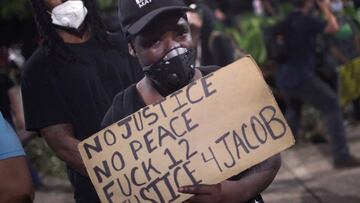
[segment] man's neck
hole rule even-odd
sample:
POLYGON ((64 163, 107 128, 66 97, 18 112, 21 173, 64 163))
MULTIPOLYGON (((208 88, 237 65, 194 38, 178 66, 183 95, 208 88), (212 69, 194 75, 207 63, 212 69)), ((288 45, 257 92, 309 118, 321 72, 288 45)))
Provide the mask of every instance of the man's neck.
POLYGON ((58 29, 56 29, 57 33, 59 34, 60 38, 62 38, 65 43, 76 44, 84 43, 90 39, 91 33, 90 29, 87 29, 83 32, 78 34, 67 32, 69 31, 58 29))
MULTIPOLYGON (((151 82, 150 79, 145 76, 145 77, 136 84, 136 87, 144 102, 147 105, 153 104, 157 102, 160 102, 164 97, 153 87, 151 82)), ((201 78, 202 76, 202 74, 200 70, 199 69, 195 69, 195 74, 193 80, 197 80, 201 78)))

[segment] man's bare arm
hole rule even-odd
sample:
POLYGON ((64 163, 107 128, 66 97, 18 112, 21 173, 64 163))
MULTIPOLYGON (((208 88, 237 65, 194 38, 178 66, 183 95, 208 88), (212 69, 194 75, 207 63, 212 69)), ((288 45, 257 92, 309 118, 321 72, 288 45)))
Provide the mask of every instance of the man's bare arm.
POLYGON ((80 141, 74 137, 74 132, 72 124, 59 124, 44 128, 40 130, 40 134, 43 136, 50 147, 60 159, 66 162, 68 166, 80 173, 87 176, 85 165, 84 165, 77 147, 80 141))
POLYGON ((179 192, 190 194, 196 195, 186 201, 188 202, 205 203, 219 203, 223 202, 230 203, 241 203, 246 202, 251 199, 255 197, 266 189, 271 183, 274 179, 279 169, 281 164, 281 160, 280 155, 276 155, 251 168, 247 171, 241 174, 242 176, 239 180, 235 181, 224 181, 219 184, 213 185, 207 185, 185 186, 179 188, 179 192))
POLYGON ((245 202, 254 197, 262 192, 271 184, 275 177, 281 165, 281 159, 280 155, 276 155, 268 159, 249 169, 248 171, 244 172, 243 176, 240 180, 236 181, 224 181, 222 184, 222 188, 223 194, 225 198, 225 202, 245 202))
POLYGON ((338 32, 339 30, 339 26, 336 18, 332 12, 331 12, 330 8, 330 4, 329 0, 317 0, 317 4, 318 4, 322 12, 323 13, 326 20, 327 24, 324 30, 324 33, 329 33, 329 34, 338 32))
POLYGON ((335 58, 339 61, 340 61, 341 64, 348 64, 350 61, 337 47, 332 45, 331 47, 330 45, 330 51, 335 58))
POLYGON ((23 111, 23 107, 21 98, 20 93, 20 88, 16 86, 11 88, 8 91, 8 97, 10 102, 11 112, 14 118, 14 123, 16 127, 16 129, 25 129, 25 124, 23 111))
POLYGON ((20 157, 15 157, 3 160, 0 160, 0 178, 1 182, 0 187, 0 202, 23 203, 29 203, 33 202, 34 196, 34 192, 33 188, 32 181, 28 168, 25 156, 18 156, 20 157))

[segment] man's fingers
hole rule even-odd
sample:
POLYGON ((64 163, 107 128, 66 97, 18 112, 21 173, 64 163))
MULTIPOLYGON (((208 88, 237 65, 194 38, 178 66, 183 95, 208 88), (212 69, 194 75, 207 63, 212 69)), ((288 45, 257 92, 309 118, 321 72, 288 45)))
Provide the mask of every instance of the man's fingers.
POLYGON ((197 195, 195 196, 194 196, 185 201, 185 203, 197 203, 204 202, 208 202, 210 201, 206 201, 205 197, 206 199, 206 197, 201 195, 197 195))
POLYGON ((221 191, 221 185, 219 184, 215 184, 217 185, 204 185, 188 186, 184 186, 179 188, 178 191, 182 193, 188 194, 203 195, 212 194, 221 191))

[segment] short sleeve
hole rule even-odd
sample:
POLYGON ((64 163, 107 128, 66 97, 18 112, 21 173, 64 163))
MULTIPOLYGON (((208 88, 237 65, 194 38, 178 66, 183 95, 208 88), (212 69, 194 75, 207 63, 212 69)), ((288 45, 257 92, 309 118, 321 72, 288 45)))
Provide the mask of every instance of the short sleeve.
POLYGON ((58 124, 70 122, 70 117, 67 110, 62 98, 60 97, 58 92, 59 90, 56 86, 54 81, 52 81, 53 76, 50 74, 51 72, 45 69, 50 69, 55 67, 47 67, 43 64, 42 67, 30 63, 24 67, 24 70, 21 81, 21 87, 23 102, 25 119, 26 129, 32 131, 37 131, 45 127, 58 124))
POLYGON ((21 144, 18 138, 18 137, 12 128, 3 117, 1 113, 0 114, 0 160, 8 159, 9 158, 21 156, 25 156, 25 153, 21 144))

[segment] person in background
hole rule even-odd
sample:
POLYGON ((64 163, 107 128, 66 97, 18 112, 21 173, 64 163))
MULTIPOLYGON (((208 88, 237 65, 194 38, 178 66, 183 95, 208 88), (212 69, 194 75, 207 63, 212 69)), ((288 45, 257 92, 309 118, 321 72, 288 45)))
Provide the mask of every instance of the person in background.
POLYGON ((100 130, 100 123, 115 94, 135 82, 143 76, 137 61, 128 54, 127 44, 122 33, 115 34, 107 32, 101 20, 94 0, 31 0, 36 20, 42 43, 23 67, 21 85, 27 131, 38 131, 58 157, 65 162, 68 168, 69 179, 74 187, 74 197, 77 203, 87 203, 100 202, 95 190, 88 176, 77 147, 78 143, 100 130))
POLYGON ((358 32, 355 23, 350 19, 343 14, 343 10, 344 6, 342 0, 331 0, 331 8, 335 15, 337 19, 339 26, 339 31, 337 34, 328 36, 328 41, 330 48, 331 52, 336 59, 338 65, 350 63, 351 60, 359 56, 360 47, 359 40, 358 32))
MULTIPOLYGON (((344 66, 351 64, 354 59, 360 56, 360 38, 358 28, 355 22, 350 18, 344 15, 344 4, 342 0, 331 0, 331 7, 336 16, 339 23, 340 28, 339 32, 335 35, 329 35, 327 38, 328 45, 331 53, 336 60, 336 66, 346 65, 344 66)), ((354 118, 360 120, 360 104, 359 102, 360 98, 356 98, 353 102, 353 112, 354 118)))
POLYGON ((10 65, 9 63, 9 59, 8 52, 6 47, 1 47, 0 50, 0 111, 2 111, 4 117, 13 127, 18 126, 19 126, 23 123, 21 119, 21 109, 22 109, 18 99, 17 92, 14 82, 12 81, 8 75, 8 70, 10 65))
MULTIPOLYGON (((30 133, 25 130, 25 125, 23 111, 21 96, 19 86, 15 84, 8 74, 9 70, 11 66, 15 66, 15 64, 9 62, 7 49, 4 47, 0 49, 0 111, 2 112, 3 116, 17 134, 24 148, 26 145, 34 136, 30 133)), ((27 159, 29 170, 30 170, 34 186, 37 189, 43 187, 42 181, 37 171, 30 160, 27 159)))
POLYGON ((190 24, 193 46, 196 46, 196 66, 205 65, 217 65, 223 67, 235 61, 235 59, 240 57, 236 55, 236 48, 231 39, 224 34, 221 30, 215 28, 220 26, 221 22, 217 20, 207 5, 202 3, 186 3, 191 7, 191 11, 187 12, 187 17, 190 24))
MULTIPOLYGON (((182 0, 153 0, 144 5, 138 5, 136 1, 130 0, 119 0, 120 20, 126 32, 129 45, 129 52, 137 57, 143 69, 145 76, 142 80, 116 95, 112 105, 103 119, 102 126, 105 127, 135 112, 148 105, 162 101, 165 97, 174 92, 189 84, 195 80, 220 68, 217 67, 201 67, 195 68, 193 44, 191 36, 190 26, 185 13, 189 10, 182 0)), ((276 155, 253 167, 248 170, 220 183, 213 185, 182 186, 178 190, 178 192, 196 195, 185 202, 202 202, 206 203, 219 202, 224 202, 228 203, 235 202, 263 202, 260 193, 266 189, 272 182, 278 171, 281 163, 280 156, 276 155)))
POLYGON ((359 9, 360 5, 360 0, 353 0, 354 6, 356 9, 359 9))
POLYGON ((276 1, 272 0, 261 0, 262 6, 264 10, 265 15, 271 17, 275 17, 278 13, 276 1))
MULTIPOLYGON (((226 16, 220 8, 216 0, 205 0, 205 4, 207 4, 211 10, 212 10, 214 14, 217 19, 217 20, 221 21, 225 21, 227 17, 226 16)), ((202 3, 198 1, 198 2, 195 1, 194 3, 202 3)))
POLYGON ((315 48, 315 39, 318 34, 327 33, 335 33, 340 29, 337 21, 330 9, 330 2, 327 0, 293 0, 296 11, 290 14, 285 21, 283 29, 283 38, 286 49, 286 56, 279 69, 277 75, 277 82, 278 86, 285 95, 287 104, 286 118, 296 137, 299 131, 301 108, 303 103, 307 103, 318 109, 324 114, 329 136, 331 138, 330 142, 333 156, 333 163, 335 168, 353 167, 360 166, 360 161, 351 155, 348 147, 345 130, 342 121, 342 113, 338 101, 337 94, 315 74, 316 63, 315 48), (317 3, 325 18, 325 22, 311 15, 311 14, 317 3))
POLYGON ((0 112, 0 177, 1 181, 0 188, 0 202, 13 203, 29 203, 33 202, 34 197, 34 193, 31 176, 28 168, 25 153, 17 136, 12 128, 8 122, 4 118, 0 112))

